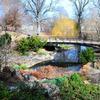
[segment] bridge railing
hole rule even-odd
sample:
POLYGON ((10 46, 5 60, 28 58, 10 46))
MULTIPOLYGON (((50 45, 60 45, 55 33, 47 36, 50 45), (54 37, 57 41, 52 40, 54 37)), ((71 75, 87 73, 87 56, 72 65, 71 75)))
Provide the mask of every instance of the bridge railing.
POLYGON ((58 36, 52 35, 42 35, 39 37, 43 37, 41 38, 45 39, 49 41, 54 40, 58 41, 56 40, 63 40, 61 41, 68 40, 73 40, 80 41, 78 40, 83 41, 81 40, 92 41, 90 42, 94 41, 98 42, 96 41, 100 42, 100 38, 99 40, 97 36, 94 37, 94 35, 88 35, 87 37, 83 36, 82 38, 74 37, 67 37, 56 35, 58 36))
POLYGON ((100 41, 100 36, 99 36, 95 34, 86 34, 84 35, 83 36, 84 41, 85 40, 96 41, 100 41))

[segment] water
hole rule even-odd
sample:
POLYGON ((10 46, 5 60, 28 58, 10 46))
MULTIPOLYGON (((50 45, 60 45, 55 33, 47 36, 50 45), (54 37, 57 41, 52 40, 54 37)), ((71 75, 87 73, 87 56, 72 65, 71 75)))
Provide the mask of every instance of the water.
MULTIPOLYGON (((78 52, 77 48, 72 47, 74 48, 71 49, 58 52, 57 51, 54 57, 54 60, 58 62, 78 62, 78 52)), ((81 50, 85 50, 86 48, 87 47, 81 46, 81 50)))
MULTIPOLYGON (((56 53, 53 60, 52 61, 48 61, 40 63, 32 67, 32 69, 37 70, 41 67, 48 66, 49 65, 54 66, 63 67, 69 71, 79 71, 81 67, 81 64, 77 63, 78 61, 78 50, 76 48, 72 48, 72 49, 64 51, 58 52, 56 52, 56 53)), ((82 50, 86 49, 86 47, 82 46, 81 49, 82 50)))
POLYGON ((72 64, 64 63, 65 62, 61 63, 59 61, 59 63, 52 61, 44 61, 46 62, 42 62, 37 64, 32 67, 33 70, 37 70, 41 68, 41 67, 50 66, 48 65, 52 66, 56 67, 54 66, 61 67, 62 67, 68 70, 69 71, 79 71, 81 67, 81 65, 77 63, 70 63, 72 64))
POLYGON ((68 66, 67 69, 69 71, 80 71, 81 67, 80 65, 76 66, 68 66))

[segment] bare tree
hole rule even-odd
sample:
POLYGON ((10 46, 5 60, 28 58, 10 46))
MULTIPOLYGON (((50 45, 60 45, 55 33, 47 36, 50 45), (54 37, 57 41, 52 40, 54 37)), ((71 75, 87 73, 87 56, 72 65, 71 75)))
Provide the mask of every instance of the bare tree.
POLYGON ((98 38, 99 40, 100 38, 100 0, 96 0, 94 1, 93 2, 94 7, 95 6, 97 13, 98 14, 94 17, 95 21, 95 26, 93 27, 95 27, 98 38))
POLYGON ((71 1, 73 4, 75 8, 75 14, 77 18, 77 20, 79 31, 79 38, 82 38, 81 26, 83 19, 84 16, 83 16, 85 9, 85 7, 88 5, 89 1, 90 0, 71 0, 71 1))
POLYGON ((37 23, 36 24, 37 30, 36 34, 37 32, 37 35, 39 35, 41 31, 41 24, 48 19, 47 14, 51 11, 53 2, 52 1, 52 0, 51 1, 48 5, 47 2, 47 0, 26 0, 27 2, 26 6, 26 10, 31 16, 32 14, 33 20, 33 22, 37 23))
POLYGON ((3 18, 2 25, 3 26, 3 30, 5 30, 6 27, 6 30, 15 31, 19 28, 21 27, 21 17, 20 19, 21 15, 19 12, 18 8, 14 8, 14 9, 11 10, 11 8, 8 12, 8 14, 7 12, 3 18))
POLYGON ((93 27, 95 27, 98 38, 99 42, 100 40, 100 18, 96 18, 95 22, 95 26, 93 27))
POLYGON ((94 0, 96 1, 93 0, 93 3, 94 5, 97 9, 99 17, 100 17, 100 0, 94 0))
POLYGON ((21 23, 23 18, 22 17, 24 16, 24 12, 23 5, 20 1, 21 0, 1 0, 3 10, 2 23, 2 29, 4 30, 8 30, 9 27, 11 31, 11 27, 12 28, 14 32, 15 31, 20 27, 21 27, 21 23))

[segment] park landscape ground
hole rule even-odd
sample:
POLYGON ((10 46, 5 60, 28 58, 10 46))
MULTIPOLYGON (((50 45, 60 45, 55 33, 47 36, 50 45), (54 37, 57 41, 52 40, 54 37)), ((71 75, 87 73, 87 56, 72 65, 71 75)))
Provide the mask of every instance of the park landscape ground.
MULTIPOLYGON (((0 74, 0 78, 1 82, 0 84, 1 86, 0 97, 1 99, 6 98, 8 98, 8 100, 18 99, 19 100, 22 98, 22 100, 40 100, 38 99, 45 100, 64 100, 69 99, 67 100, 73 99, 77 99, 82 100, 80 99, 86 100, 84 99, 91 100, 95 98, 95 100, 99 100, 100 88, 99 86, 100 82, 100 71, 99 66, 97 67, 96 63, 94 69, 93 67, 90 59, 89 58, 90 62, 86 62, 81 65, 81 69, 77 71, 69 70, 67 68, 67 64, 64 68, 63 64, 58 67, 57 65, 52 65, 51 63, 46 65, 41 65, 40 63, 40 67, 36 68, 36 66, 34 69, 34 65, 39 63, 42 62, 54 59, 55 51, 48 51, 44 49, 46 48, 41 47, 37 49, 38 48, 32 50, 32 48, 31 47, 29 51, 28 52, 25 46, 26 45, 27 47, 27 44, 25 42, 27 39, 33 39, 33 44, 30 45, 33 47, 35 45, 39 46, 39 42, 41 45, 41 41, 40 37, 34 36, 33 38, 33 36, 30 38, 24 37, 25 41, 23 41, 22 45, 20 45, 20 49, 18 49, 19 45, 19 41, 21 42, 24 39, 16 40, 18 39, 14 40, 15 38, 13 40, 13 43, 10 44, 10 49, 5 51, 7 52, 6 57, 7 57, 6 62, 7 65, 5 66, 0 74), (34 41, 34 37, 37 41, 38 39, 38 45, 34 41), (85 97, 85 96, 87 92, 89 96, 85 97), (76 93, 77 91, 78 88, 79 95, 76 93), (22 96, 18 95, 22 92, 22 96), (24 48, 21 46, 23 46, 23 42, 24 44, 24 48), (20 89, 20 91, 17 90, 20 89), (34 97, 35 95, 36 97, 36 98, 34 97), (44 92, 47 91, 46 93, 44 92), (26 95, 23 94, 25 93, 26 95), (14 41, 16 41, 17 40, 17 42, 14 41)), ((5 58, 4 61, 3 65, 5 65, 5 58)), ((91 57, 93 57, 93 53, 92 56, 88 56, 91 57)), ((87 52, 90 53, 92 52, 87 52)))

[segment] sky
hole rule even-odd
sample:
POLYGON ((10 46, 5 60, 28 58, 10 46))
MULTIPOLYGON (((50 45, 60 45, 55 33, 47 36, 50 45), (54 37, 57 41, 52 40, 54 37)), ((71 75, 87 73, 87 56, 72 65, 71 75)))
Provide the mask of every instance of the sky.
MULTIPOLYGON (((73 16, 72 3, 71 4, 70 0, 54 0, 52 1, 56 1, 56 3, 57 9, 55 10, 59 11, 57 12, 63 15, 67 16, 71 18, 73 18, 73 16)), ((47 0, 47 4, 50 3, 51 0, 47 0)), ((25 2, 27 0, 22 0, 25 2)))
POLYGON ((74 16, 73 17, 73 12, 72 3, 68 0, 59 0, 59 4, 58 4, 61 9, 60 10, 61 12, 66 13, 67 13, 68 17, 73 18, 74 16))
MULTIPOLYGON (((73 18, 74 17, 73 14, 74 16, 72 4, 70 1, 71 0, 53 0, 55 4, 54 4, 56 7, 56 11, 55 15, 57 16, 58 14, 58 16, 61 15, 68 16, 66 17, 73 18)), ((51 0, 47 0, 47 4, 49 4, 51 0)))
MULTIPOLYGON (((56 1, 56 4, 57 8, 56 6, 57 13, 61 15, 68 16, 68 17, 73 19, 75 16, 74 15, 73 8, 72 4, 70 0, 54 0, 52 1, 56 1)), ((51 0, 47 0, 47 4, 50 3, 51 0)), ((0 14, 1 16, 2 12, 0 9, 0 14)), ((24 3, 26 0, 23 0, 24 3)))

